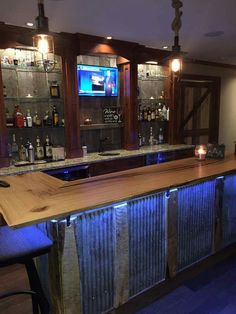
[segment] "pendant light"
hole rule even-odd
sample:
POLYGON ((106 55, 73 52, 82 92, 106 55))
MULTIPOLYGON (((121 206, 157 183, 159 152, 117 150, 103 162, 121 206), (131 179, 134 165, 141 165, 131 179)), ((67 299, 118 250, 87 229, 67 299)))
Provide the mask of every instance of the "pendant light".
POLYGON ((182 11, 180 11, 180 9, 183 5, 183 3, 179 0, 172 0, 172 6, 175 10, 175 17, 172 23, 172 30, 174 31, 175 35, 174 40, 174 44, 172 47, 172 56, 170 64, 171 68, 171 70, 175 73, 179 73, 182 69, 182 65, 183 61, 182 59, 181 48, 179 44, 179 31, 182 25, 181 22, 182 11))
POLYGON ((53 69, 55 64, 54 59, 54 43, 53 38, 50 34, 49 32, 48 19, 44 14, 44 0, 38 0, 38 9, 39 15, 35 18, 36 23, 37 31, 35 35, 33 37, 33 45, 41 55, 41 60, 37 60, 37 63, 43 65, 45 71, 48 72, 53 69))

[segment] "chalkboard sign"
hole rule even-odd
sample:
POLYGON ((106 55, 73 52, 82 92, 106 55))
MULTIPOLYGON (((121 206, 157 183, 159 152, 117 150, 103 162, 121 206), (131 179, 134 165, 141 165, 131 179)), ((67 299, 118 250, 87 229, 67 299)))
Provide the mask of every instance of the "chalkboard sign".
POLYGON ((120 119, 120 115, 118 111, 118 108, 107 108, 103 109, 103 122, 106 123, 116 123, 121 122, 120 119))
POLYGON ((207 153, 206 157, 209 158, 218 159, 222 159, 224 158, 225 150, 225 145, 223 144, 212 144, 208 143, 207 146, 207 153))

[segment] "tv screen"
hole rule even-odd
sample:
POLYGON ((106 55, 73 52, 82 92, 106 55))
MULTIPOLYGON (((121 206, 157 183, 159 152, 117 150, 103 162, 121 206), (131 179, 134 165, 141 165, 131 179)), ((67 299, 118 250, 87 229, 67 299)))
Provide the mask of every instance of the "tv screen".
POLYGON ((78 92, 80 96, 118 96, 118 70, 117 68, 97 66, 91 65, 77 65, 78 87, 78 92))

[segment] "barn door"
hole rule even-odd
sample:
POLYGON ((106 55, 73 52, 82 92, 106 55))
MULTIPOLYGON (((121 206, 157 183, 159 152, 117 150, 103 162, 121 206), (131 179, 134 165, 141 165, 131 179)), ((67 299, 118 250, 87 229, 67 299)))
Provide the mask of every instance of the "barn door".
POLYGON ((189 76, 183 75, 180 82, 180 108, 179 106, 180 114, 180 122, 179 127, 180 137, 183 142, 187 144, 204 144, 216 142, 218 141, 219 120, 220 86, 220 79, 215 77, 189 76))

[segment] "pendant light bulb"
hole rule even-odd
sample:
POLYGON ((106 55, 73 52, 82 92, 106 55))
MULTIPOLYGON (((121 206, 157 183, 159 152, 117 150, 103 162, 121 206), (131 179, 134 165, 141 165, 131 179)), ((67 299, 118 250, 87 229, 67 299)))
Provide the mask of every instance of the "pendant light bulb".
POLYGON ((39 52, 43 54, 54 53, 54 46, 53 37, 49 34, 48 19, 44 14, 44 1, 42 0, 38 0, 38 10, 39 14, 36 18, 37 32, 33 38, 33 46, 36 47, 39 52))
POLYGON ((181 69, 181 61, 178 57, 178 59, 176 58, 172 60, 171 63, 171 70, 176 73, 177 71, 178 73, 181 69))

